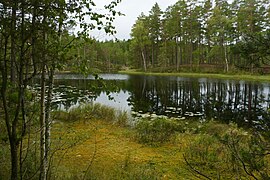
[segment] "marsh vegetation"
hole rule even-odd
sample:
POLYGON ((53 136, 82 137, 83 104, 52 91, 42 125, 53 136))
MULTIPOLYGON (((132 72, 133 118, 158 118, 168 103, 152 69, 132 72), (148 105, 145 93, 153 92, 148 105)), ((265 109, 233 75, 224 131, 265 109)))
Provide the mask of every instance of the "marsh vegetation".
MULTIPOLYGON (((119 112, 118 110, 98 104, 84 105, 74 108, 67 112, 61 111, 57 111, 53 113, 54 122, 52 126, 52 153, 50 169, 50 179, 204 179, 235 179, 239 178, 246 179, 250 178, 259 179, 269 179, 269 134, 256 132, 250 129, 239 128, 236 124, 225 124, 215 121, 199 122, 195 120, 181 120, 161 118, 149 119, 151 118, 141 118, 138 122, 132 117, 127 116, 126 112, 119 112), (132 126, 127 122, 136 121, 132 126)), ((34 148, 32 150, 33 159, 30 160, 28 168, 32 168, 36 165, 32 162, 35 158, 34 148)), ((3 146, 5 147, 1 152, 1 158, 8 158, 4 155, 7 150, 8 146, 3 146)), ((3 177, 8 171, 1 171, 3 177)), ((1 166, 8 169, 6 165, 2 163, 1 166)))
MULTIPOLYGON (((101 42, 89 36, 92 29, 97 29, 111 35, 116 33, 113 23, 116 17, 124 15, 116 9, 121 0, 110 0, 100 11, 93 0, 31 1, 5 0, 0 2, 0 165, 0 179, 42 179, 196 179, 269 179, 269 172, 270 86, 269 82, 258 82, 254 74, 269 74, 270 40, 270 5, 267 0, 225 1, 178 1, 162 12, 158 4, 154 4, 148 15, 141 14, 131 29, 131 39, 101 42), (114 72, 122 69, 149 72, 223 73, 236 75, 240 73, 254 81, 245 81, 242 77, 226 79, 214 79, 211 75, 177 76, 104 75, 105 81, 95 73, 102 72, 114 72), (59 74, 55 74, 62 71, 79 73, 80 75, 59 74), (115 109, 104 105, 112 105, 115 109)), ((270 76, 258 78, 268 81, 270 76)))

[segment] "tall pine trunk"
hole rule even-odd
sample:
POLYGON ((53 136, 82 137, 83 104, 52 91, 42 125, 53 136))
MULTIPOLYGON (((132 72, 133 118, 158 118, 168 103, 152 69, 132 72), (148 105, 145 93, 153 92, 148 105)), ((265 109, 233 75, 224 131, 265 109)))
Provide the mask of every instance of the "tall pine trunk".
POLYGON ((40 86, 41 84, 40 101, 40 175, 39 179, 41 180, 46 179, 46 167, 45 150, 45 133, 46 129, 45 122, 45 80, 46 82, 45 75, 45 66, 43 62, 41 76, 41 81, 40 86))

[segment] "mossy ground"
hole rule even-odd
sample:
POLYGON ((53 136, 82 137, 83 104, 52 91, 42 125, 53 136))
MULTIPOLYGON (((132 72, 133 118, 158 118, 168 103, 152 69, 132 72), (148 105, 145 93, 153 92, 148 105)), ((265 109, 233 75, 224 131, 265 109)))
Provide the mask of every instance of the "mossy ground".
MULTIPOLYGON (((52 117, 54 120, 51 131, 50 170, 50 175, 49 179, 66 179, 111 179, 203 179, 202 173, 211 179, 252 179, 251 174, 258 179, 269 179, 270 170, 269 141, 269 137, 266 132, 262 133, 252 131, 237 127, 235 124, 224 124, 214 121, 199 122, 189 120, 189 122, 170 119, 157 119, 153 121, 150 119, 141 119, 144 126, 139 126, 140 122, 134 127, 129 127, 124 122, 128 121, 127 117, 111 108, 97 104, 91 105, 81 106, 68 112, 55 112, 52 117), (164 138, 163 130, 169 131, 170 138, 164 138), (158 142, 154 137, 162 137, 158 142), (176 128, 171 129, 171 125, 176 128)), ((38 176, 37 172, 39 161, 38 144, 39 131, 34 131, 31 134, 31 145, 28 154, 27 162, 25 162, 23 167, 28 171, 29 177, 38 176)), ((2 142, 0 150, 0 179, 8 179, 10 171, 8 151, 8 144, 2 142)))
POLYGON ((56 178, 68 179, 73 179, 75 174, 78 179, 83 177, 86 173, 86 179, 135 179, 139 176, 145 179, 153 178, 158 179, 192 179, 188 173, 184 164, 183 155, 183 151, 189 142, 196 138, 194 135, 184 134, 178 136, 171 142, 156 147, 141 144, 136 141, 133 135, 134 133, 132 129, 127 129, 111 123, 98 120, 91 120, 91 122, 84 121, 80 121, 70 124, 57 123, 53 125, 52 134, 52 138, 55 141, 59 141, 58 145, 63 144, 62 149, 56 153, 56 162, 59 162, 56 178), (75 142, 77 142, 75 146, 70 145, 75 142), (62 143, 69 142, 69 145, 62 143), (66 149, 63 147, 69 147, 66 149))

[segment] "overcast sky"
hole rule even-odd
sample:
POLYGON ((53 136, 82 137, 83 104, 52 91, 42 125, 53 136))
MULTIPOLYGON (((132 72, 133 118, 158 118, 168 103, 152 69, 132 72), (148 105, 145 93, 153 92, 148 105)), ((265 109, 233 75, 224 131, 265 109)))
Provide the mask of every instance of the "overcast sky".
MULTIPOLYGON (((118 5, 117 10, 122 12, 126 16, 117 17, 114 24, 116 28, 117 31, 116 38, 123 40, 124 39, 129 39, 130 37, 131 28, 135 22, 138 16, 143 12, 144 14, 148 14, 151 9, 156 2, 157 2, 162 10, 166 10, 167 7, 176 3, 178 1, 176 0, 122 0, 122 2, 118 5)), ((93 32, 93 35, 100 40, 111 39, 114 37, 109 37, 104 34, 106 33, 100 32, 93 32)), ((110 2, 110 0, 96 0, 95 3, 96 1, 97 8, 102 8, 105 3, 106 5, 106 2, 110 2)))

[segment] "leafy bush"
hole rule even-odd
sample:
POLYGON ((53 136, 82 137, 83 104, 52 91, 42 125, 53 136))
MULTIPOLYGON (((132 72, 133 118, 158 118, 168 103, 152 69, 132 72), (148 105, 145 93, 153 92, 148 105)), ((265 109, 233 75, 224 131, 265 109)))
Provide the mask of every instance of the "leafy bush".
POLYGON ((232 128, 232 129, 222 136, 220 140, 228 151, 231 157, 230 162, 233 166, 238 166, 238 168, 242 170, 242 175, 250 178, 257 179, 270 179, 269 173, 270 163, 269 165, 270 146, 269 141, 266 140, 261 134, 257 132, 252 134, 246 132, 241 129, 232 128))
POLYGON ((137 123, 136 127, 137 137, 139 141, 139 142, 143 143, 152 144, 156 144, 163 143, 168 141, 175 135, 177 128, 177 124, 175 124, 175 122, 168 119, 162 118, 158 118, 154 120, 142 119, 137 123))
MULTIPOLYGON (((201 135, 197 140, 192 142, 186 151, 184 157, 187 165, 194 175, 214 179, 237 179, 241 178, 264 179, 269 179, 269 157, 268 157, 270 150, 269 142, 262 137, 259 133, 251 134, 233 125, 224 125, 223 131, 220 124, 216 126, 221 131, 216 131, 201 135)), ((206 130, 211 130, 211 128, 206 128, 206 130)))
POLYGON ((202 133, 214 136, 220 136, 222 134, 226 133, 230 127, 230 126, 226 124, 222 124, 215 121, 210 121, 206 123, 202 126, 201 130, 201 134, 202 133))
POLYGON ((212 136, 211 136, 205 135, 207 136, 202 136, 200 137, 189 145, 189 146, 186 150, 184 156, 185 161, 192 173, 196 175, 200 175, 205 177, 209 177, 215 179, 219 179, 221 172, 225 172, 223 171, 228 167, 224 168, 222 165, 226 164, 227 159, 226 154, 222 145, 217 139, 212 136))

